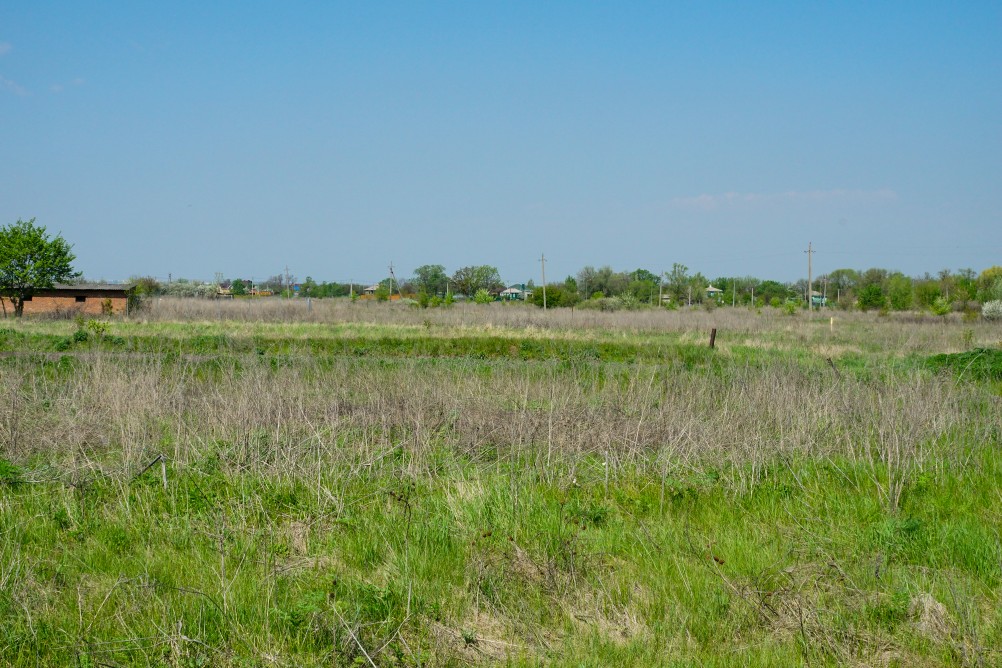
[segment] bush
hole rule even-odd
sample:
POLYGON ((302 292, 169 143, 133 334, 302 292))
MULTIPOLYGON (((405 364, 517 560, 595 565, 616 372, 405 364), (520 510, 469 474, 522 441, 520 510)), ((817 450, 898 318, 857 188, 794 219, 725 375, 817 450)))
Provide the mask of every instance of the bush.
POLYGON ((886 297, 880 285, 876 284, 869 284, 859 291, 858 300, 858 304, 861 310, 866 311, 873 309, 881 309, 886 307, 886 297))
POLYGON ((614 312, 624 310, 626 307, 622 299, 618 297, 610 297, 608 298, 595 298, 587 300, 581 303, 578 308, 585 310, 596 310, 608 312, 614 312))
POLYGON ((494 301, 494 299, 487 289, 480 288, 474 295, 474 302, 478 304, 486 304, 490 303, 494 301))
POLYGON ((951 303, 946 299, 942 297, 938 297, 934 301, 930 308, 934 315, 943 317, 950 313, 952 309, 951 303))
POLYGON ((985 303, 982 307, 981 312, 983 318, 990 321, 997 321, 1002 320, 1002 300, 994 300, 985 303))

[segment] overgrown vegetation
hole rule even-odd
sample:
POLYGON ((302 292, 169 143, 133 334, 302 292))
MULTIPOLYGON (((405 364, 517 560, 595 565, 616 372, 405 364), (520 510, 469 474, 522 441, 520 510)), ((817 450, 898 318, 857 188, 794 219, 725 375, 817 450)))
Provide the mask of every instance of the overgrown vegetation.
POLYGON ((852 664, 993 665, 1002 660, 1000 449, 1002 445, 999 330, 989 324, 858 315, 841 321, 745 311, 558 312, 475 304, 434 311, 362 305, 308 311, 257 304, 191 306, 164 300, 138 321, 18 322, 0 332, 0 657, 9 665, 599 665, 829 665, 852 664), (714 351, 705 344, 710 324, 719 328, 714 351))

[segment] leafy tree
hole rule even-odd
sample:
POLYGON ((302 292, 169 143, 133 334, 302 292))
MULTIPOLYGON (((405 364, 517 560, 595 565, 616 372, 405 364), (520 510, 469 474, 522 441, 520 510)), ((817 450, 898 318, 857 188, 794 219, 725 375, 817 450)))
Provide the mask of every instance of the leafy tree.
POLYGON ((761 299, 763 303, 767 303, 772 304, 774 299, 779 303, 784 302, 790 296, 790 291, 788 287, 776 281, 767 280, 760 283, 755 292, 756 300, 761 299))
POLYGON ((606 265, 596 270, 593 266, 587 266, 580 271, 577 277, 577 283, 582 294, 589 295, 600 292, 605 296, 616 296, 626 291, 631 281, 629 274, 614 271, 610 266, 606 265))
POLYGON ((432 296, 445 294, 447 288, 448 276, 445 271, 445 267, 441 265, 424 265, 415 269, 413 280, 411 282, 416 293, 432 296))
POLYGON ((940 293, 948 302, 950 298, 950 293, 954 288, 955 281, 949 269, 943 269, 938 272, 940 287, 940 293))
POLYGON ((993 284, 985 288, 979 293, 983 302, 996 301, 1002 300, 1002 277, 996 278, 993 284))
POLYGON ((318 285, 311 276, 307 276, 306 278, 300 286, 300 292, 302 296, 314 297, 318 296, 318 285))
POLYGON ((981 295, 982 302, 995 299, 1002 299, 1002 294, 993 296, 990 292, 1002 279, 1002 266, 993 266, 982 271, 978 278, 978 285, 981 295))
POLYGON ((892 310, 903 311, 911 309, 913 305, 913 287, 912 280, 899 272, 891 275, 888 279, 888 299, 892 310))
POLYGON ((232 281, 230 290, 232 295, 237 296, 243 296, 247 294, 247 286, 245 282, 241 279, 236 279, 232 281))
POLYGON ((456 271, 452 278, 456 292, 472 297, 479 289, 484 289, 490 292, 497 292, 504 288, 498 269, 488 265, 464 267, 456 271))
MULTIPOLYGON (((573 280, 566 281, 562 283, 554 283, 548 284, 546 288, 547 308, 562 307, 572 307, 579 303, 581 299, 573 280)), ((536 287, 528 301, 537 306, 542 307, 543 303, 543 292, 540 287, 536 287)))
POLYGON ((22 316, 25 299, 32 297, 37 290, 51 288, 56 283, 70 281, 80 275, 72 269, 72 262, 75 258, 70 245, 59 235, 50 239, 44 226, 36 226, 34 217, 28 221, 18 220, 15 224, 0 228, 0 296, 8 298, 13 304, 16 316, 22 316))
POLYGON ((859 281, 859 274, 856 270, 850 269, 838 269, 828 273, 829 286, 834 288, 837 295, 839 292, 844 293, 855 288, 859 281))
POLYGON ((958 298, 968 300, 973 300, 977 298, 978 288, 978 275, 973 269, 967 268, 958 269, 955 280, 958 291, 958 298))
POLYGON ((656 301, 660 282, 660 276, 656 275, 648 270, 640 268, 629 274, 631 281, 628 286, 627 293, 639 301, 653 303, 656 301))
POLYGON ((154 277, 147 276, 143 277, 134 277, 129 280, 136 285, 133 291, 134 295, 141 297, 146 296, 150 296, 160 294, 162 290, 161 284, 154 277))
POLYGON ((474 302, 477 304, 486 304, 490 303, 494 300, 492 296, 488 290, 484 288, 479 288, 474 295, 474 302))
POLYGON ((883 308, 886 306, 886 298, 883 289, 879 283, 871 283, 860 289, 858 296, 858 306, 864 311, 883 308))
POLYGON ((935 300, 940 296, 940 289, 939 282, 927 273, 923 277, 913 281, 914 295, 914 304, 920 308, 930 308, 935 300))
POLYGON ((697 304, 703 303, 706 296, 706 289, 709 284, 708 279, 699 272, 690 277, 686 293, 686 299, 692 303, 697 304))
POLYGON ((679 303, 687 300, 690 284, 690 277, 688 273, 688 267, 679 263, 674 263, 666 278, 667 291, 670 297, 679 303))

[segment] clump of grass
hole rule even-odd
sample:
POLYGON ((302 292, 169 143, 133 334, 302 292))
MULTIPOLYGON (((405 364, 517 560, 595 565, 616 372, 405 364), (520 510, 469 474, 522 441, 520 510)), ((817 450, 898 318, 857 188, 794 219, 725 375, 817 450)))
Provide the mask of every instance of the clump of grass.
POLYGON ((926 359, 926 364, 929 368, 937 371, 948 370, 961 377, 979 380, 1002 380, 1002 349, 988 348, 976 348, 965 352, 959 353, 932 355, 926 359))

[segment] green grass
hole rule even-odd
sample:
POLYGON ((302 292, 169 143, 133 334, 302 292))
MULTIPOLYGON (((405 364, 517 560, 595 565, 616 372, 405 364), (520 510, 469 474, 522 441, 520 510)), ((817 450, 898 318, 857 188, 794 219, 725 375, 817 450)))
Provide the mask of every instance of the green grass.
POLYGON ((721 666, 843 665, 899 665, 997 665, 1002 659, 1001 435, 995 349, 938 357, 878 349, 846 332, 841 355, 815 348, 826 331, 769 334, 765 347, 723 336, 711 352, 697 332, 559 332, 352 325, 113 323, 106 335, 73 341, 73 323, 28 322, 0 331, 0 477, 0 662, 5 665, 308 666, 399 665, 721 666))

